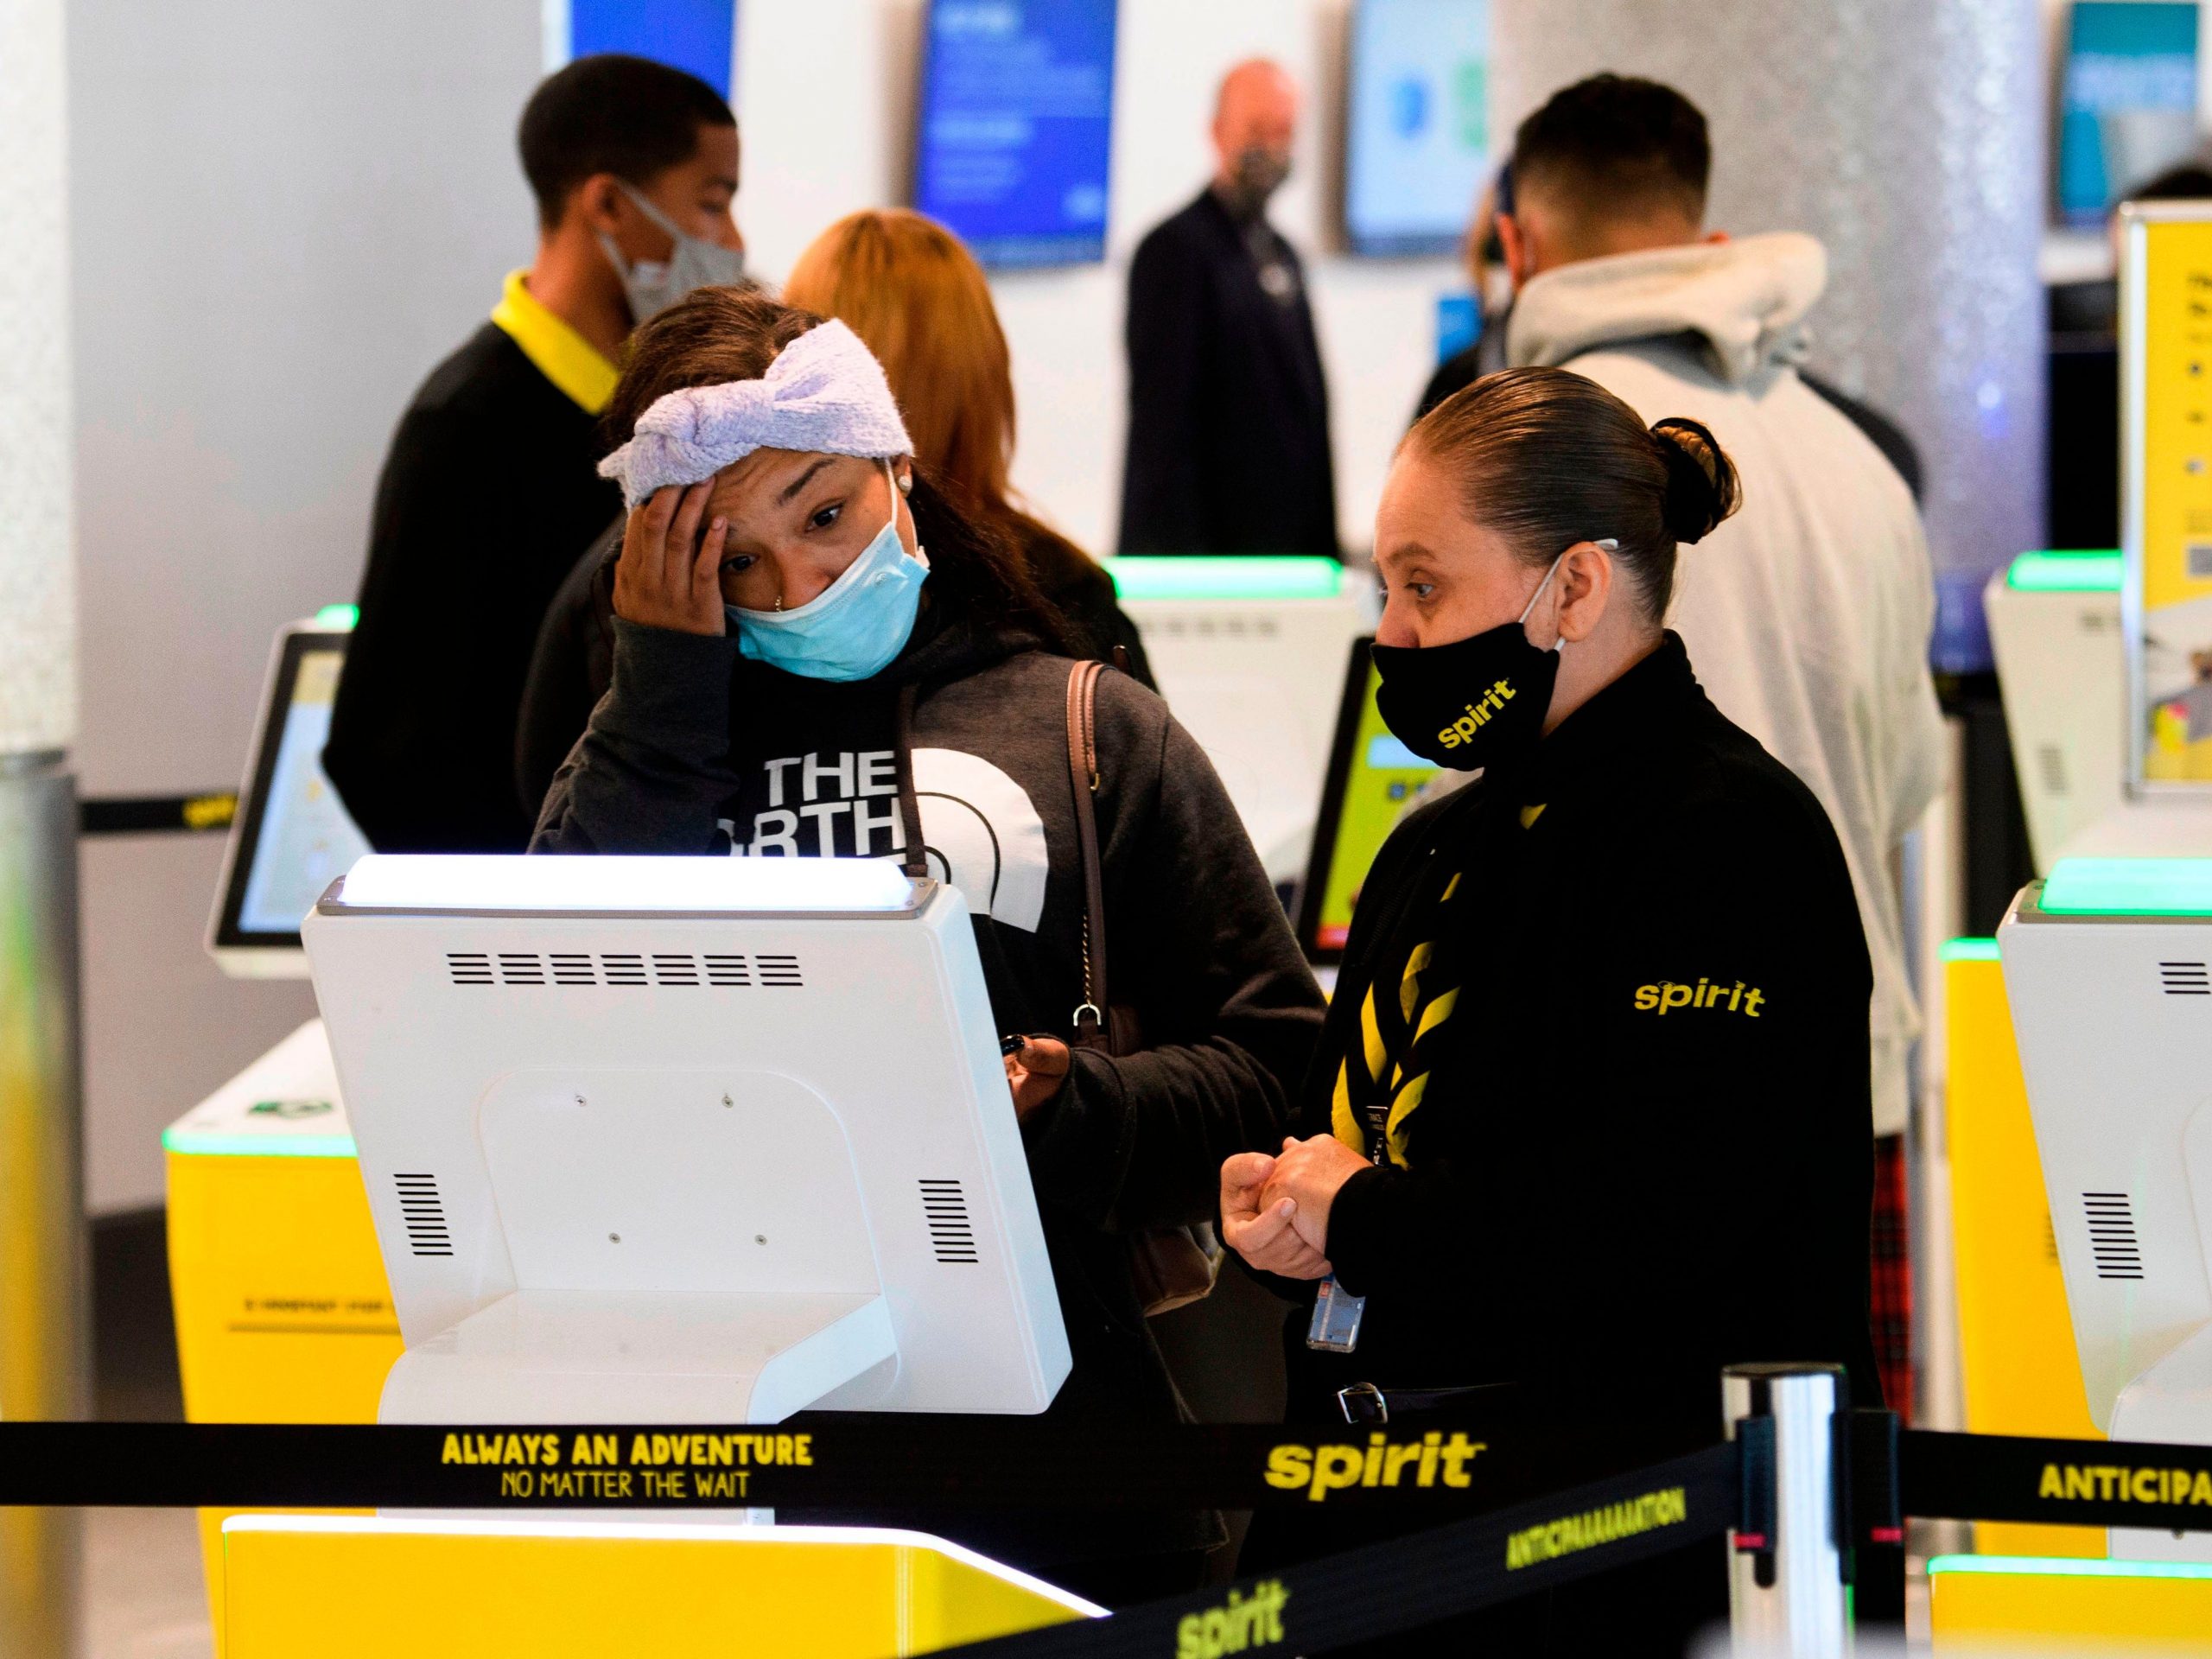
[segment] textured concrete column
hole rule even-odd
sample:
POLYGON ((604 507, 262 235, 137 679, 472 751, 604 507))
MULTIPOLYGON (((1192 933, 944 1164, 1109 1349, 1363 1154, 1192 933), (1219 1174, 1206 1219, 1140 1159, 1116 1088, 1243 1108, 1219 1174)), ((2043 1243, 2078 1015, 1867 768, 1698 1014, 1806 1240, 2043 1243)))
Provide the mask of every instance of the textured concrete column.
POLYGON ((1707 114, 1716 155, 1709 222, 1734 233, 1796 228, 1820 237, 1830 255, 1829 289, 1812 316, 1811 367, 1897 418, 1920 448, 1927 471, 1924 507, 1937 566, 1948 588, 1978 594, 1983 575, 2042 538, 2044 301, 2036 267, 2044 217, 2047 143, 2037 7, 2015 0, 1494 0, 1497 104, 1503 135, 1557 88, 1600 69, 1650 76, 1678 87, 1707 114))
MULTIPOLYGON (((86 1405, 74 791, 67 755, 75 728, 73 507, 63 0, 0 0, 0 1418, 42 1419, 80 1416, 86 1405)), ((69 1654, 75 1640, 76 1517, 68 1512, 0 1509, 0 1659, 69 1654)))

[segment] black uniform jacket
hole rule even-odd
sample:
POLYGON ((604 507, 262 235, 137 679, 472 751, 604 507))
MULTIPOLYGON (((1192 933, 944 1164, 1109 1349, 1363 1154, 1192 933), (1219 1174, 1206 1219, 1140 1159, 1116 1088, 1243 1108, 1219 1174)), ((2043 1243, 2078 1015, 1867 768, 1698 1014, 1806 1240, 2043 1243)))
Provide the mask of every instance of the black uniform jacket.
POLYGON ((1834 830, 1813 794, 1707 700, 1675 635, 1568 718, 1509 775, 1489 777, 1413 816, 1386 844, 1361 896, 1316 1069, 1302 1095, 1303 1133, 1327 1133, 1334 1072, 1371 981, 1393 987, 1451 872, 1474 885, 1451 912, 1460 928, 1460 995, 1421 1103, 1407 1122, 1406 1164, 1363 1170, 1335 1198, 1325 1245, 1342 1285, 1369 1297, 1357 1351, 1344 1357, 1312 1353, 1294 1331, 1293 1409, 1328 1416, 1336 1388, 1360 1379, 1401 1388, 1499 1382, 1529 1385, 1566 1416, 1607 1425, 1637 1457, 1694 1447, 1720 1437, 1719 1370, 1732 1361, 1818 1360, 1848 1365, 1854 1404, 1878 1403, 1866 1318, 1872 1149, 1867 1021, 1871 969, 1848 874, 1834 830))
POLYGON ((1243 228, 1211 188, 1146 236, 1131 264, 1126 327, 1129 376, 1129 414, 1119 549, 1124 554, 1251 553, 1338 556, 1325 385, 1300 264, 1287 242, 1267 231, 1298 289, 1288 303, 1266 293, 1243 228))
POLYGON ((594 417, 547 378, 505 331, 489 321, 429 376, 398 425, 378 488, 359 613, 334 709, 323 765, 356 823, 378 850, 391 852, 521 852, 528 843, 537 803, 518 798, 513 780, 517 718, 525 676, 546 607, 580 553, 620 512, 620 490, 594 473, 601 453, 594 417))

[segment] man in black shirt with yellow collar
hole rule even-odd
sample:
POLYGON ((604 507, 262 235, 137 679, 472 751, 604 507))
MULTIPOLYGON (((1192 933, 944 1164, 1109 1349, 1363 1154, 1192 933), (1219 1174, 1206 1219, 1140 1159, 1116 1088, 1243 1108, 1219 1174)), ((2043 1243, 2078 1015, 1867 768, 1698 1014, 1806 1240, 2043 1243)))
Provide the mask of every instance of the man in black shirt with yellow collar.
POLYGON ((622 346, 633 326, 696 285, 741 280, 742 243, 730 214, 740 164, 737 126, 721 96, 697 78, 643 59, 609 54, 579 59, 543 82, 525 107, 518 135, 522 162, 538 207, 542 237, 533 265, 511 275, 488 321, 430 375, 400 422, 378 485, 358 624, 337 697, 323 764, 355 820, 378 851, 521 852, 529 839, 538 804, 516 798, 513 734, 523 684, 544 609, 578 556, 619 514, 620 491, 599 477, 597 418, 614 388, 622 346))

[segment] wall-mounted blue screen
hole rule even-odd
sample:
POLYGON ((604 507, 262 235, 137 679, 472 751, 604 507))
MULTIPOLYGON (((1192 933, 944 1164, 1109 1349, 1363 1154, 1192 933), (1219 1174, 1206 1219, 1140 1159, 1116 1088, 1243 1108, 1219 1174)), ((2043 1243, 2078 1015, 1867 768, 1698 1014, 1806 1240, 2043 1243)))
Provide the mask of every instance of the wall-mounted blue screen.
POLYGON ((689 72, 712 85, 727 101, 730 94, 736 0, 568 0, 569 34, 569 55, 572 58, 602 53, 620 53, 644 57, 689 72))
POLYGON ((929 11, 916 166, 915 207, 960 234, 985 266, 1000 269, 1095 262, 1103 257, 1107 214, 1116 32, 1115 0, 932 0, 929 11))
POLYGON ((1491 163, 1488 74, 1489 0, 1358 0, 1351 41, 1345 206, 1347 238, 1358 254, 1395 255, 1446 251, 1457 248, 1491 163))
POLYGON ((2062 215, 2076 224, 2094 225, 2126 194, 2196 151, 2198 6, 2166 0, 2079 0, 2072 10, 2059 108, 2058 196, 2062 215))

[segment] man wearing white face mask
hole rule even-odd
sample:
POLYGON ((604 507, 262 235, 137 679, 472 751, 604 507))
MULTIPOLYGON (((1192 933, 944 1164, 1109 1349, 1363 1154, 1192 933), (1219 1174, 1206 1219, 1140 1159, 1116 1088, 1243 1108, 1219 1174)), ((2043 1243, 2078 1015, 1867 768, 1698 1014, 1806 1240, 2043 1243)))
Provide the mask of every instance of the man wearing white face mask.
POLYGON ((737 126, 722 98, 697 78, 643 59, 610 54, 580 59, 544 81, 524 110, 518 135, 521 159, 538 207, 541 240, 531 267, 511 274, 489 320, 427 379, 397 428, 378 489, 357 630, 334 713, 325 768, 372 844, 385 851, 520 851, 538 804, 517 798, 512 764, 516 719, 531 653, 546 606, 578 555, 620 512, 620 493, 597 474, 597 421, 617 382, 616 361, 632 327, 696 286, 742 282, 742 241, 730 214, 740 169, 737 126))

